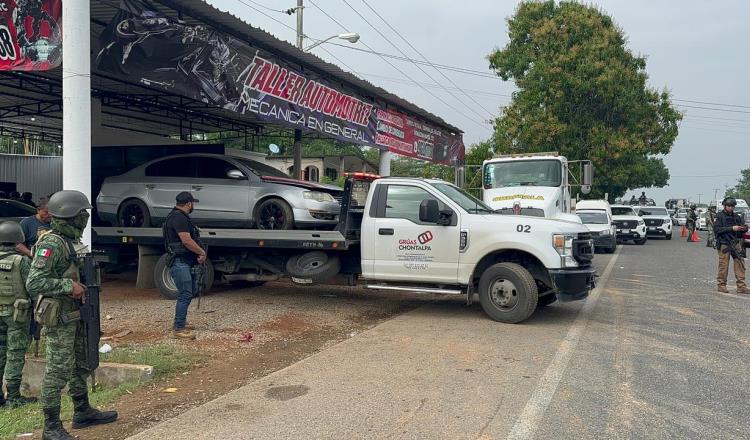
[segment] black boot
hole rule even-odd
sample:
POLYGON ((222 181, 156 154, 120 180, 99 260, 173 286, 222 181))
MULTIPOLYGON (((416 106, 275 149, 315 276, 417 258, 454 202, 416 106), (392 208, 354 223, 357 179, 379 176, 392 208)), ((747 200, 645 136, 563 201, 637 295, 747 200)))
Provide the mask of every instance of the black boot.
POLYGON ((44 426, 42 440, 75 440, 75 438, 68 433, 64 428, 60 418, 60 407, 54 408, 46 408, 43 410, 44 414, 44 426))
POLYGON ((1 385, 0 388, 0 407, 4 407, 6 403, 6 400, 1 388, 1 385))
POLYGON ((90 426, 111 423, 117 419, 118 415, 116 411, 100 411, 90 406, 87 393, 80 396, 71 396, 74 404, 74 412, 72 426, 75 429, 85 428, 90 426))
POLYGON ((7 391, 7 403, 9 407, 13 408, 17 408, 37 401, 37 398, 31 397, 25 397, 21 395, 20 390, 20 384, 13 384, 9 383, 6 385, 7 391))

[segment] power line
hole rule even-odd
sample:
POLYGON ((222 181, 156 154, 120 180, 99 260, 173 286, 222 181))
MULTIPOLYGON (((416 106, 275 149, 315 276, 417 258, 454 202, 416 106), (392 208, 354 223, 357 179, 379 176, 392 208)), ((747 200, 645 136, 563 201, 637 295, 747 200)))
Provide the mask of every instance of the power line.
POLYGON ((750 106, 739 105, 731 104, 726 104, 711 102, 702 101, 688 100, 674 98, 671 100, 682 102, 710 105, 719 106, 730 107, 741 108, 745 108, 750 109, 750 106))
POLYGON ((284 10, 278 10, 267 6, 261 3, 257 2, 253 0, 247 0, 254 4, 260 7, 270 11, 282 13, 287 15, 291 15, 295 12, 296 8, 291 8, 284 10))
POLYGON ((436 67, 428 58, 413 45, 397 30, 374 9, 366 0, 361 1, 398 36, 425 61, 443 77, 447 80, 456 88, 464 94, 468 98, 486 112, 492 117, 495 115, 491 112, 484 107, 472 97, 470 96, 441 70, 436 67))
MULTIPOLYGON (((478 122, 461 111, 452 105, 446 102, 441 98, 430 91, 418 83, 411 77, 402 70, 386 59, 381 57, 383 60, 402 75, 410 80, 429 94, 437 99, 447 106, 466 118, 468 120, 485 129, 490 130, 490 128, 486 125, 478 122)), ((325 11, 312 0, 308 0, 310 3, 335 23, 347 32, 349 31, 346 26, 345 26, 325 11)), ((364 41, 360 40, 363 45, 372 51, 372 50, 364 41)))
MULTIPOLYGON (((409 58, 405 53, 383 33, 356 9, 351 4, 348 0, 341 0, 385 40, 405 57, 409 58)), ((446 89, 444 90, 454 99, 463 105, 481 119, 485 118, 480 113, 460 99, 452 92, 446 89)), ((419 65, 414 64, 418 69, 435 83, 440 84, 434 78, 419 65)), ((431 94, 426 88, 420 85, 421 88, 431 94)), ((442 101, 447 105, 447 102, 442 101)), ((433 94, 436 98, 438 97, 433 94)))
POLYGON ((736 113, 750 114, 750 111, 742 111, 738 110, 722 109, 715 108, 700 106, 696 106, 681 104, 680 104, 676 106, 679 107, 701 109, 715 111, 725 112, 736 113))

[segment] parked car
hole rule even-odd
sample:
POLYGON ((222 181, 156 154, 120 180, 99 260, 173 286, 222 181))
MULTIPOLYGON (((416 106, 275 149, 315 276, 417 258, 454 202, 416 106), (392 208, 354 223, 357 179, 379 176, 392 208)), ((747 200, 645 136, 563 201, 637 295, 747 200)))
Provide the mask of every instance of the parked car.
POLYGON ((638 214, 645 222, 647 236, 654 236, 663 237, 670 241, 672 237, 672 219, 670 218, 666 208, 660 207, 650 207, 643 206, 636 208, 638 214))
POLYGON ((696 223, 696 227, 699 231, 703 231, 707 230, 707 225, 706 214, 708 213, 701 208, 700 207, 697 211, 698 219, 696 223))
POLYGON ((147 227, 161 225, 174 205, 176 194, 188 190, 199 200, 191 217, 198 226, 273 229, 314 228, 323 227, 331 228, 337 224, 340 208, 341 187, 291 179, 284 173, 267 165, 250 159, 213 154, 183 154, 158 159, 139 166, 121 175, 105 179, 96 201, 99 216, 104 222, 123 227, 147 227))
POLYGON ((624 205, 612 205, 611 207, 613 222, 616 228, 617 239, 619 243, 631 240, 636 244, 641 245, 645 244, 647 240, 646 228, 644 220, 639 217, 632 206, 624 205))
POLYGON ((595 249, 601 249, 606 253, 611 253, 615 252, 617 246, 616 229, 612 222, 611 216, 606 211, 598 210, 584 210, 576 209, 576 213, 580 218, 583 224, 588 228, 591 233, 592 238, 594 242, 595 249))
POLYGON ((36 209, 24 203, 15 200, 7 199, 0 199, 0 221, 14 221, 18 222, 22 219, 36 214, 36 209))

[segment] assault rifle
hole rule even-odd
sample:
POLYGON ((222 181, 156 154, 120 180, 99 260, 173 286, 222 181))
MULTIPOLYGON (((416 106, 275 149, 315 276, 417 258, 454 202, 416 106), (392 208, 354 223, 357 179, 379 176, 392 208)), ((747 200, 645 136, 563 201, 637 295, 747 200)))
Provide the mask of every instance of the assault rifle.
POLYGON ((33 316, 30 320, 29 334, 33 337, 34 341, 34 357, 37 358, 39 357, 39 344, 41 333, 41 325, 37 323, 33 316))
POLYGON ((80 318, 83 325, 85 358, 81 367, 92 372, 98 368, 99 364, 99 344, 101 336, 100 317, 100 288, 101 284, 98 264, 95 258, 92 254, 87 254, 80 258, 81 265, 80 278, 81 282, 85 287, 85 291, 82 298, 80 308, 80 318))
MULTIPOLYGON (((195 298, 197 296, 198 300, 197 305, 197 309, 200 310, 202 294, 207 287, 206 284, 206 279, 207 263, 205 260, 203 264, 197 264, 191 268, 191 273, 195 276, 194 291, 193 293, 195 298)), ((207 246, 202 243, 198 235, 196 242, 207 254, 207 246)))

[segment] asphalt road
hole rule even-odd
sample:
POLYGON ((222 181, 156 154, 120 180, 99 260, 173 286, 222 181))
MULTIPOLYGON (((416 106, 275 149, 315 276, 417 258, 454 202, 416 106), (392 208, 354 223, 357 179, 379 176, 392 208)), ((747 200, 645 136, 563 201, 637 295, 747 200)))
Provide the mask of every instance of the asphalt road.
POLYGON ((652 240, 643 246, 623 245, 614 256, 597 256, 596 263, 602 277, 599 288, 584 302, 551 305, 522 325, 501 325, 486 318, 477 304, 469 308, 456 299, 440 300, 397 317, 337 345, 144 432, 134 439, 400 438, 493 439, 626 439, 750 438, 750 420, 747 416, 750 388, 747 371, 750 365, 750 297, 715 293, 716 252, 699 243, 690 244, 677 240, 652 240))

